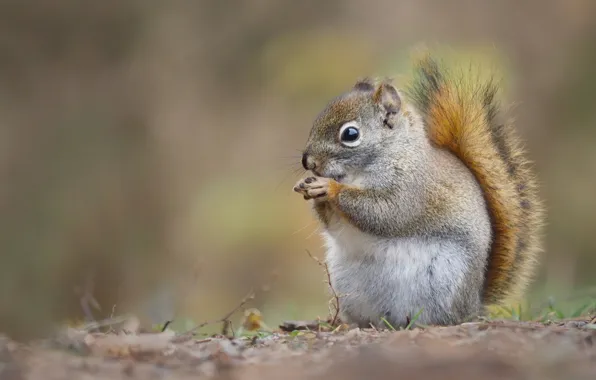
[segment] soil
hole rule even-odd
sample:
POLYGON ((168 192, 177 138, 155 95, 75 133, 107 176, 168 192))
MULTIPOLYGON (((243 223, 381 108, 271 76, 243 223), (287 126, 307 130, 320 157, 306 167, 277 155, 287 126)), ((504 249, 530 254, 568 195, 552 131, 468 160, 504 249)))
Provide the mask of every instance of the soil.
POLYGON ((405 331, 379 331, 372 329, 351 329, 346 326, 335 331, 296 331, 289 333, 280 331, 269 334, 234 339, 218 336, 203 338, 187 335, 177 335, 172 332, 136 334, 112 333, 89 333, 81 330, 67 329, 52 339, 26 344, 17 343, 6 338, 0 338, 0 379, 145 379, 308 379, 382 379, 389 378, 450 380, 455 379, 596 379, 596 317, 545 323, 504 321, 486 321, 467 323, 458 326, 417 328, 405 331))

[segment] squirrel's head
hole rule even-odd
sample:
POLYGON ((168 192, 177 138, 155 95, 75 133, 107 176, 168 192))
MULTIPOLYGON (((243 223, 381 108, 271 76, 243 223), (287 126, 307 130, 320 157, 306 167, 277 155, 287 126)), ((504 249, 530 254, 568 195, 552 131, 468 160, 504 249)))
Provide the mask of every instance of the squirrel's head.
POLYGON ((386 81, 375 84, 369 78, 359 82, 349 91, 332 100, 314 121, 302 158, 302 165, 307 170, 311 170, 315 175, 332 178, 339 182, 352 182, 365 174, 373 172, 388 161, 386 159, 397 159, 396 142, 407 150, 413 132, 410 127, 414 122, 415 115, 404 107, 401 94, 390 82, 386 81))

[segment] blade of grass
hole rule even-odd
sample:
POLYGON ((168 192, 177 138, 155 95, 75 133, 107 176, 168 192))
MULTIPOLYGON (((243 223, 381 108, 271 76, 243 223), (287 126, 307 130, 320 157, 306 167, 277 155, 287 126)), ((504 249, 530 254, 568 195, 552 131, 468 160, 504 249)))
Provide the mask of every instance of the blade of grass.
POLYGON ((412 326, 413 326, 416 321, 420 316, 423 310, 423 308, 421 308, 414 316, 410 321, 408 325, 406 326, 405 330, 410 330, 412 326))
POLYGON ((395 331, 397 330, 387 321, 385 317, 382 317, 381 319, 386 325, 390 330, 395 331))
POLYGON ((558 319, 563 319, 565 318, 564 313, 563 314, 560 310, 556 309, 552 306, 551 305, 550 310, 552 314, 553 312, 558 319))
POLYGON ((510 310, 511 316, 511 318, 517 321, 521 320, 520 319, 520 317, 517 313, 517 312, 514 307, 511 307, 511 312, 510 310))
POLYGON ((591 305, 591 303, 586 303, 588 304, 583 305, 576 310, 571 314, 571 318, 576 318, 581 316, 591 305))

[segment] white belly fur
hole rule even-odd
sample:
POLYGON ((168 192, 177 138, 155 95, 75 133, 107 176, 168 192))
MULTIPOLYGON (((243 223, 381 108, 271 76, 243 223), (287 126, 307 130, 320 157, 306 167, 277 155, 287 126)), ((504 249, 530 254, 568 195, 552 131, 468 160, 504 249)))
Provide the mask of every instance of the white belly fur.
POLYGON ((423 309, 418 321, 422 323, 433 324, 452 309, 451 304, 463 281, 468 264, 461 252, 461 248, 452 242, 438 239, 408 238, 380 238, 366 234, 344 221, 336 221, 329 229, 323 233, 327 247, 327 261, 334 289, 339 295, 343 317, 350 322, 361 323, 367 321, 378 324, 383 316, 390 315, 392 322, 402 326, 419 311, 423 309))

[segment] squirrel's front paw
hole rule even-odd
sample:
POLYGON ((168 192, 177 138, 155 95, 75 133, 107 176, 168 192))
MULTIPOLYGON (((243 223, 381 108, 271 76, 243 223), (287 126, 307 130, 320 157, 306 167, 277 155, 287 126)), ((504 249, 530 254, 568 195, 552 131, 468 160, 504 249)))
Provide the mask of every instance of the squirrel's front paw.
POLYGON ((293 190, 303 195, 305 200, 314 199, 316 198, 319 199, 325 198, 328 194, 330 179, 321 177, 308 177, 301 180, 294 186, 293 190))

